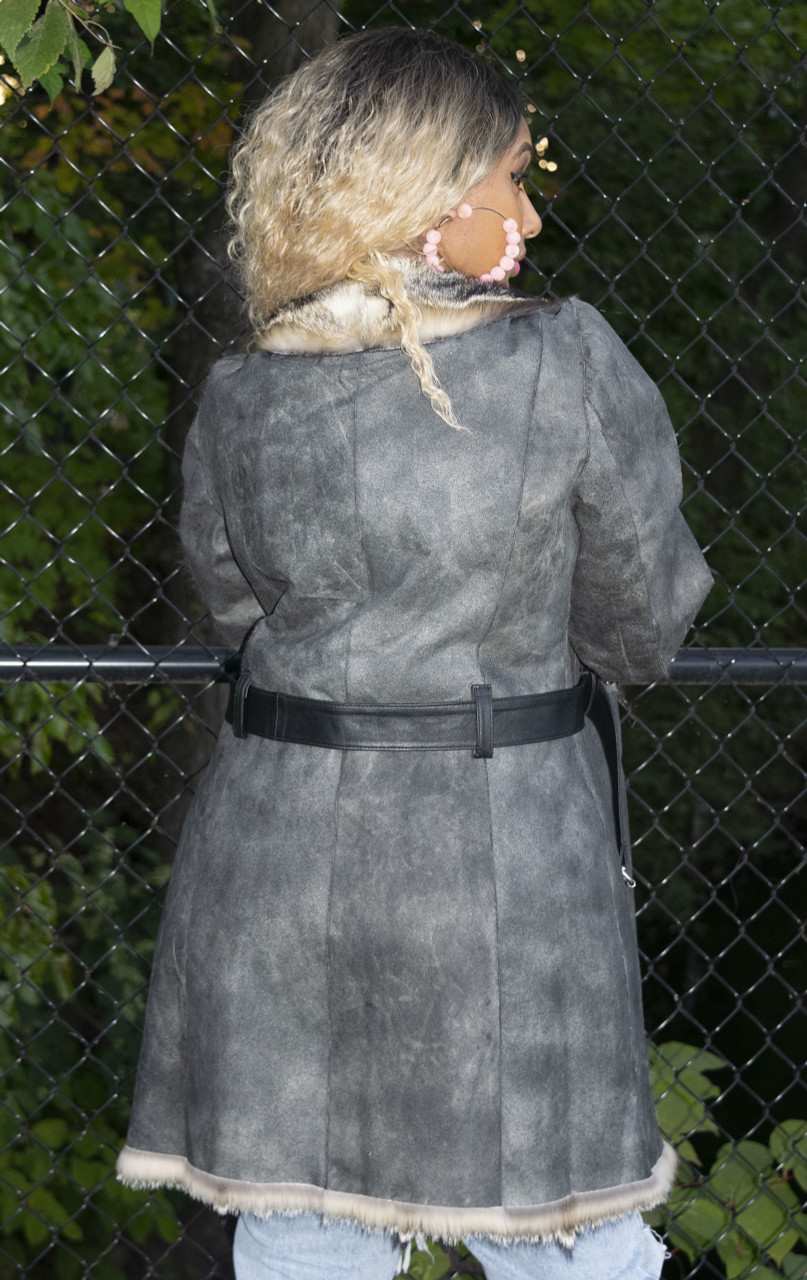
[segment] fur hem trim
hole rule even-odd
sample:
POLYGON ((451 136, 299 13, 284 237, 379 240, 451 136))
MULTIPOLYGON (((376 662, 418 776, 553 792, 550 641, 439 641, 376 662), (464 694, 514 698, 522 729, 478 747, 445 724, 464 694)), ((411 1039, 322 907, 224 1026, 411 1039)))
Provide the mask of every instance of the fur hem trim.
MULTIPOLYGON (((256 340, 256 348, 282 354, 308 354, 341 353, 372 349, 399 347, 401 337, 391 304, 379 291, 356 281, 341 281, 304 298, 296 299, 282 307, 271 319, 266 329, 256 340)), ((501 316, 552 305, 546 301, 512 290, 506 285, 481 283, 458 272, 439 274, 416 259, 395 259, 401 269, 407 294, 422 314, 418 338, 425 343, 456 335, 501 316)))
POLYGON ((673 1185, 678 1159, 675 1149, 666 1142, 648 1178, 609 1188, 574 1193, 558 1201, 532 1206, 453 1207, 410 1203, 325 1189, 313 1185, 293 1183, 258 1183, 219 1177, 194 1167, 182 1156, 145 1151, 125 1146, 116 1160, 116 1180, 132 1188, 178 1187, 222 1214, 247 1211, 263 1218, 274 1212, 295 1215, 306 1210, 320 1212, 324 1218, 353 1219, 369 1231, 393 1231, 403 1240, 431 1238, 455 1244, 468 1235, 484 1236, 502 1244, 520 1239, 534 1242, 555 1240, 571 1248, 577 1232, 634 1211, 650 1209, 666 1200, 673 1185))

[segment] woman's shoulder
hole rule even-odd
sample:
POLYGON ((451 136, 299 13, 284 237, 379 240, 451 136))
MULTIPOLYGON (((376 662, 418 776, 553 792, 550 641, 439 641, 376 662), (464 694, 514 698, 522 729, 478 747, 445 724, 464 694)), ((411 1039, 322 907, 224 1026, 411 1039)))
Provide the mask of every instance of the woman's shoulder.
POLYGON ((574 296, 534 296, 515 292, 511 304, 503 317, 516 329, 520 344, 534 344, 541 351, 543 359, 551 359, 554 352, 563 361, 574 359, 578 365, 581 348, 581 323, 585 318, 580 315, 580 301, 574 296))
POLYGON ((574 295, 570 295, 538 311, 544 344, 555 334, 558 339, 571 340, 576 343, 587 381, 593 378, 645 384, 650 381, 648 375, 611 322, 618 320, 615 313, 610 319, 607 306, 598 307, 574 295))
POLYGON ((514 294, 512 308, 507 312, 510 319, 537 330, 545 342, 555 336, 565 341, 575 338, 585 354, 585 348, 593 336, 599 335, 600 340, 613 340, 621 342, 616 333, 600 310, 577 295, 557 296, 532 296, 525 294, 514 294))
POLYGON ((220 356, 212 365, 208 374, 208 383, 212 382, 217 383, 238 372, 242 367, 247 358, 248 352, 238 352, 220 356))
POLYGON ((542 328, 575 329, 582 335, 596 333, 621 341, 603 312, 591 303, 585 301, 577 295, 532 297, 526 294, 515 295, 525 317, 537 317, 542 328))
MULTIPOLYGON (((655 384, 611 322, 606 308, 598 308, 574 296, 571 300, 580 334, 581 353, 588 384, 595 381, 608 387, 616 394, 638 393, 655 397, 661 396, 655 384)), ((616 313, 612 313, 613 320, 617 321, 616 313)))
POLYGON ((247 358, 247 352, 235 352, 219 356, 208 369, 207 373, 199 385, 195 396, 197 403, 206 408, 210 411, 214 402, 218 397, 219 392, 226 394, 226 386, 227 380, 240 372, 247 358))

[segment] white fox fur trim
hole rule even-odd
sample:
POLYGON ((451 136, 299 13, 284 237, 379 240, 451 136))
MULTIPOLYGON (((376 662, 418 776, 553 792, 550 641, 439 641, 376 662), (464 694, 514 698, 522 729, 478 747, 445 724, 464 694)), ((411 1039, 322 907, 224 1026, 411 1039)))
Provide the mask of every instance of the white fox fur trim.
POLYGON ((185 1157, 138 1150, 125 1145, 116 1162, 116 1179, 131 1188, 178 1187, 223 1214, 244 1211, 263 1217, 275 1212, 291 1214, 314 1210, 327 1218, 352 1219, 368 1230, 393 1230, 403 1240, 428 1237, 454 1244, 470 1234, 483 1235, 500 1243, 517 1240, 538 1241, 555 1240, 571 1248, 577 1232, 635 1210, 647 1210, 665 1201, 672 1189, 678 1158, 675 1149, 665 1142, 660 1156, 647 1179, 610 1188, 574 1193, 564 1199, 542 1205, 522 1207, 459 1207, 416 1204, 330 1190, 307 1184, 287 1183, 258 1183, 218 1177, 191 1166, 185 1157))
MULTIPOLYGON (((338 353, 400 346, 400 332, 396 327, 392 305, 379 291, 356 281, 342 281, 306 297, 290 301, 274 315, 257 343, 258 348, 282 354, 319 353, 338 353)), ((454 271, 441 274, 417 259, 400 258, 396 260, 402 271, 407 294, 421 312, 420 341, 427 342, 457 334, 503 315, 548 305, 539 299, 513 291, 506 285, 481 283, 454 271)))

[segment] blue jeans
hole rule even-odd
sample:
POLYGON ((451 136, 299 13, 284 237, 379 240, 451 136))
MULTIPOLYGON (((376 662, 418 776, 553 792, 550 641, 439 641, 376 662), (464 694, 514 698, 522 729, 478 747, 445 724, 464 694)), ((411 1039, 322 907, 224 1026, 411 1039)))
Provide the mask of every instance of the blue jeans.
MULTIPOLYGON (((233 1257, 236 1280, 393 1280, 407 1254, 394 1230, 366 1229, 353 1219, 327 1219, 310 1210, 296 1215, 274 1213, 265 1219, 244 1211, 239 1215, 234 1238, 233 1257)), ((503 1245, 470 1234, 463 1241, 485 1269, 487 1280, 659 1280, 666 1250, 662 1241, 634 1211, 614 1221, 588 1228, 577 1236, 572 1251, 556 1243, 511 1242, 503 1245)))

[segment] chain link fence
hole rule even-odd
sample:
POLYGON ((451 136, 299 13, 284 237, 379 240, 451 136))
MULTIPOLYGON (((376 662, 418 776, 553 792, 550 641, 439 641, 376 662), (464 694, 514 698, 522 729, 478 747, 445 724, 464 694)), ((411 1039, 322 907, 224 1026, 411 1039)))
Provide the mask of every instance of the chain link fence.
MULTIPOLYGON (((518 285, 534 293, 577 294, 599 307, 662 388, 679 434, 685 473, 685 510, 719 580, 667 682, 622 690, 646 1020, 660 1123, 683 1157, 671 1203, 647 1217, 668 1236, 664 1277, 807 1277, 807 1093, 805 1086, 807 704, 804 392, 807 12, 803 5, 740 0, 567 0, 398 4, 230 3, 213 20, 196 0, 168 3, 154 47, 133 37, 121 5, 104 17, 119 50, 119 75, 97 100, 66 86, 51 103, 40 88, 24 93, 1 65, 4 238, 0 248, 3 447, 0 588, 2 891, 0 1101, 0 1280, 229 1277, 233 1223, 175 1192, 134 1192, 115 1182, 112 1165, 125 1136, 160 904, 182 820, 223 718, 226 652, 216 647, 182 562, 177 533, 181 450, 203 377, 216 357, 245 343, 245 322, 225 266, 221 177, 242 110, 323 43, 359 25, 426 24, 485 51, 523 85, 536 148, 534 198, 545 224, 518 285)), ((467 1251, 434 1249, 410 1262, 414 1280, 482 1274, 467 1251)))

